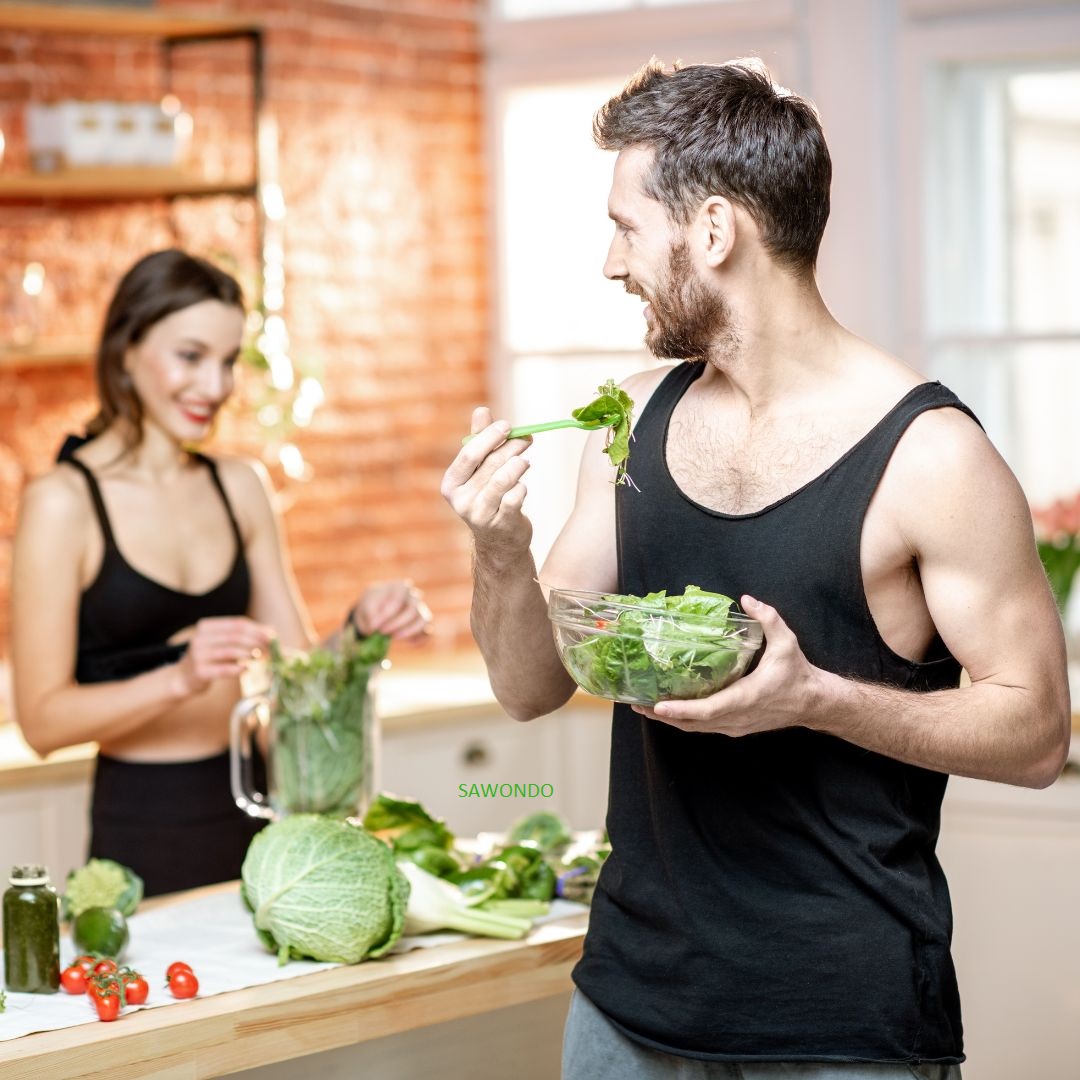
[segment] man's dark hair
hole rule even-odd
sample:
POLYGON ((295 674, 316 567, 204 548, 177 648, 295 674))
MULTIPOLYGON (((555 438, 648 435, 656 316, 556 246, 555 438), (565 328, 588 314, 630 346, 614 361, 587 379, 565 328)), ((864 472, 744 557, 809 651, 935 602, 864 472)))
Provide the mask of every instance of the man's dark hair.
POLYGON ((719 65, 696 65, 667 69, 654 58, 632 77, 623 90, 597 112, 593 125, 595 142, 603 149, 616 150, 638 146, 654 150, 654 163, 644 182, 646 194, 662 203, 674 221, 687 225, 705 198, 721 195, 743 207, 758 226, 763 244, 772 257, 798 275, 812 274, 830 206, 831 160, 816 110, 809 102, 774 84, 762 62, 748 58, 719 65))

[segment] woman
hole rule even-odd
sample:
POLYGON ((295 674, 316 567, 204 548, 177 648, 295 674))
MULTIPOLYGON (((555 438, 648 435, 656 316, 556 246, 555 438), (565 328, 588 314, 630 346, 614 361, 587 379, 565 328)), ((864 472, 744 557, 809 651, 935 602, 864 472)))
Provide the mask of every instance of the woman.
MULTIPOLYGON (((140 873, 150 895, 238 877, 246 846, 258 826, 232 803, 228 771, 228 719, 239 694, 238 676, 275 635, 285 646, 310 647, 316 640, 290 569, 267 475, 260 466, 238 459, 213 460, 188 448, 208 435, 231 390, 245 322, 240 288, 232 277, 211 264, 175 249, 145 256, 124 275, 108 308, 96 363, 100 411, 88 427, 88 439, 69 438, 54 469, 26 487, 13 555, 13 667, 17 713, 26 741, 40 754, 92 740, 99 744, 91 812, 91 856, 113 858, 140 873)), ((416 641, 426 634, 431 614, 409 582, 397 581, 368 586, 346 617, 360 631, 416 641)))

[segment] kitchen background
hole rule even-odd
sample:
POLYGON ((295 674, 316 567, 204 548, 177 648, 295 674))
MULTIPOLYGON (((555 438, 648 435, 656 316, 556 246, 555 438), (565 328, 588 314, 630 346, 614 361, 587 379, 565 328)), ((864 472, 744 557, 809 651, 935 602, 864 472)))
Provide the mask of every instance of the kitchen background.
MULTIPOLYGON (((282 459, 273 446, 267 455, 288 501, 287 525, 295 569, 320 630, 336 627, 361 581, 401 575, 414 577, 437 612, 436 647, 464 644, 469 593, 466 539, 437 495, 439 480, 472 409, 486 394, 488 325, 488 200, 482 138, 480 10, 475 0, 443 0, 403 5, 242 3, 233 5, 185 3, 182 8, 241 17, 265 28, 265 115, 276 123, 279 145, 261 171, 286 216, 268 229, 270 274, 285 272, 281 308, 298 373, 317 372, 326 397, 309 426, 296 431, 282 459)), ((106 180, 94 197, 19 201, 1 185, 29 167, 24 118, 27 102, 79 99, 156 102, 169 88, 192 120, 190 168, 211 187, 247 182, 253 176, 251 45, 245 40, 186 44, 173 50, 171 87, 167 87, 160 41, 153 37, 20 31, 5 27, 0 8, 0 126, 8 143, 0 176, 0 343, 26 342, 0 358, 0 652, 6 644, 8 570, 16 500, 23 480, 48 466, 65 431, 78 430, 89 414, 94 336, 115 281, 138 254, 175 243, 211 257, 236 259, 252 299, 260 277, 255 204, 248 196, 132 198, 106 180), (29 297, 22 286, 33 263, 44 269, 40 295, 29 297)), ((259 453, 265 434, 249 409, 227 425, 230 444, 259 453)))
MULTIPOLYGON (((64 432, 78 429, 90 410, 93 338, 115 279, 137 254, 172 242, 235 263, 252 300, 268 300, 270 374, 247 373, 245 400, 223 427, 218 445, 263 455, 283 493, 292 559, 320 630, 334 626, 355 583, 371 576, 414 576, 437 611, 435 651, 467 645, 467 540, 436 492, 474 403, 487 400, 518 419, 554 417, 588 397, 597 382, 650 363, 642 351, 639 305, 599 275, 609 227, 603 210, 611 161, 590 142, 590 113, 649 54, 695 62, 755 52, 786 82, 819 104, 835 161, 833 211, 819 266, 823 293, 840 320, 953 386, 975 408, 1038 506, 1080 488, 1070 406, 1079 391, 1080 149, 1080 6, 1073 0, 765 0, 675 4, 654 0, 432 0, 342 3, 161 0, 153 10, 201 11, 262 27, 265 62, 261 151, 251 136, 254 56, 247 39, 186 43, 166 53, 159 35, 31 29, 34 7, 0 3, 0 130, 6 143, 0 170, 0 656, 6 648, 11 537, 19 488, 49 464, 64 432), (69 100, 156 102, 167 93, 188 133, 188 168, 210 193, 194 198, 123 181, 119 165, 62 192, 29 174, 28 104, 69 100), (263 196, 250 196, 257 157, 263 196)), ((532 452, 544 462, 530 477, 537 555, 542 557, 569 502, 580 441, 571 434, 550 436, 532 452)))
MULTIPOLYGON (((579 826, 599 824, 606 771, 604 712, 577 704, 544 727, 515 728, 483 702, 468 632, 469 570, 466 532, 438 496, 439 479, 480 401, 519 422, 555 418, 588 399, 599 382, 646 366, 638 301, 602 278, 611 159, 591 144, 590 115, 650 55, 695 63, 754 53, 820 109, 834 160, 833 209, 818 269, 823 294, 840 321, 948 384, 972 405, 1038 508, 1080 490, 1076 405, 1080 394, 1080 8, 1076 0, 367 0, 165 1, 119 7, 110 26, 42 30, 58 5, 0 5, 0 661, 6 655, 11 538, 19 491, 90 414, 92 340, 117 275, 142 252, 172 243, 234 263, 265 316, 251 331, 270 367, 245 371, 242 399, 223 424, 216 446, 263 456, 281 493, 294 567, 320 630, 331 630, 360 581, 407 574, 426 591, 438 623, 425 657, 410 659, 429 711, 387 734, 384 771, 467 829, 504 823, 467 814, 437 790, 485 768, 506 779, 559 779, 563 811, 579 826), (150 183, 120 165, 88 170, 69 186, 32 171, 26 106, 65 99, 155 103, 165 96, 176 130, 188 141, 187 180, 150 183), (162 46, 166 30, 129 35, 127 22, 144 10, 210 14, 262 29, 262 137, 252 138, 256 59, 249 37, 162 46)), ((1076 1076, 1070 1037, 1080 1020, 1080 783, 1071 772, 1045 793, 953 780, 946 803, 942 852, 957 907, 957 960, 965 993, 971 1080, 1076 1076)), ((534 446, 529 499, 541 559, 571 500, 580 437, 556 432, 534 446)), ((52 774, 48 791, 0 774, 0 820, 59 834, 84 795, 85 774, 52 774)), ((1075 639, 1080 615, 1075 599, 1065 618, 1075 639)))

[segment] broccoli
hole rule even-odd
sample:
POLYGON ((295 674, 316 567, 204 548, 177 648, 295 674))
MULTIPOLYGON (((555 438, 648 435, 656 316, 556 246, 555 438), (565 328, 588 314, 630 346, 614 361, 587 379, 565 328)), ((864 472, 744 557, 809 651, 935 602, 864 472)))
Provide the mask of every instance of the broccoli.
POLYGON ((68 874, 63 902, 63 916, 65 920, 72 920, 90 907, 116 908, 126 917, 134 913, 143 896, 143 880, 129 868, 112 860, 93 858, 83 867, 68 874))

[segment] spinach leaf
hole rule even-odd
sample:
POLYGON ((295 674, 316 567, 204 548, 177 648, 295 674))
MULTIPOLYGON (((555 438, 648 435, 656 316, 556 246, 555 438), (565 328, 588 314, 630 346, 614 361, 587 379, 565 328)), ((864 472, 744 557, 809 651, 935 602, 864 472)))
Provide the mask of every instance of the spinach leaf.
POLYGON ((740 630, 729 617, 733 601, 729 597, 689 586, 681 596, 668 596, 663 590, 641 597, 607 593, 602 601, 622 605, 612 619, 612 607, 599 603, 594 611, 584 610, 585 619, 595 616, 598 631, 566 647, 562 657, 572 676, 588 692, 608 699, 647 704, 666 698, 685 699, 707 696, 741 670, 746 661, 746 642, 740 630))
POLYGON ((604 452, 616 469, 616 484, 630 482, 626 472, 632 421, 633 401, 626 392, 610 379, 598 388, 598 398, 586 405, 572 411, 573 418, 580 422, 608 428, 604 452))

